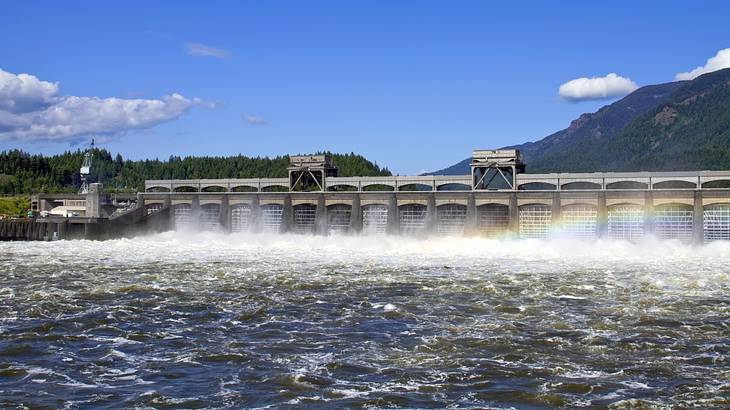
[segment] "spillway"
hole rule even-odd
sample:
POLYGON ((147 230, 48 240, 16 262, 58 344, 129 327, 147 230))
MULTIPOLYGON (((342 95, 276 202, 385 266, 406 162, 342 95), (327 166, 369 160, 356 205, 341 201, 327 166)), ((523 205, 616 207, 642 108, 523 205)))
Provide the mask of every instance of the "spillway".
POLYGON ((231 224, 231 231, 235 233, 244 232, 248 232, 252 230, 252 207, 247 204, 239 204, 231 206, 230 210, 231 224))
POLYGON ((301 204, 293 207, 293 216, 294 222, 293 229, 295 233, 304 234, 314 234, 316 231, 316 206, 311 204, 301 204))
POLYGON ((521 238, 546 239, 551 235, 552 227, 552 210, 550 206, 538 204, 523 205, 519 209, 519 234, 521 238))
POLYGON ((693 209, 689 206, 681 204, 668 204, 656 207, 654 214, 656 236, 661 239, 675 239, 687 243, 691 242, 693 238, 693 209))
POLYGON ((415 204, 409 204, 407 205, 403 205, 399 207, 399 215, 400 233, 407 235, 417 235, 422 233, 425 231, 426 223, 427 208, 425 205, 415 204))
POLYGON ((437 207, 437 231, 440 235, 453 236, 460 236, 464 234, 467 210, 467 206, 456 204, 447 204, 437 207))
POLYGON ((261 206, 262 230, 266 233, 277 233, 281 232, 282 227, 283 215, 283 206, 278 204, 267 204, 261 206))
POLYGON ((633 241, 641 240, 644 236, 645 214, 642 206, 627 204, 620 204, 608 208, 608 234, 610 238, 615 239, 633 241))
POLYGON ((330 233, 347 233, 349 230, 351 222, 351 206, 342 204, 335 204, 327 207, 327 214, 328 228, 330 233))
POLYGON ((366 235, 383 235, 387 232, 388 214, 388 208, 386 205, 376 204, 362 206, 362 232, 366 235))

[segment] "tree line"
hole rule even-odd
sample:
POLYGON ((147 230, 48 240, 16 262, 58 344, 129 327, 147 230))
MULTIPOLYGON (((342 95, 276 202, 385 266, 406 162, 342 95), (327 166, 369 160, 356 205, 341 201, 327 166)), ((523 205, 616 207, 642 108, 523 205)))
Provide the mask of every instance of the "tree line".
MULTIPOLYGON (((250 157, 239 155, 226 157, 216 156, 190 156, 186 157, 172 156, 167 160, 134 160, 124 159, 120 153, 115 155, 104 149, 93 149, 91 181, 103 183, 108 192, 135 192, 144 190, 144 180, 151 179, 245 178, 286 177, 290 156, 264 157, 250 157)), ((19 150, 0 151, 0 194, 13 195, 37 193, 76 192, 80 188, 81 182, 79 172, 85 152, 79 150, 48 156, 40 154, 32 154, 19 150)), ((334 165, 338 167, 340 176, 389 176, 392 172, 355 153, 341 154, 326 152, 318 152, 331 155, 334 165)))

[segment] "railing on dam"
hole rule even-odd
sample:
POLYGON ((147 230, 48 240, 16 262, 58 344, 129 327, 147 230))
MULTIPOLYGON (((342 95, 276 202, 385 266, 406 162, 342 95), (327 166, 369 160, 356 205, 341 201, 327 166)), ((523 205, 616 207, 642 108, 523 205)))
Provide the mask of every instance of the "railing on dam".
MULTIPOLYGON (((685 172, 633 172, 579 173, 521 174, 516 175, 516 190, 525 191, 554 191, 573 190, 592 191, 615 190, 628 190, 727 189, 730 185, 730 171, 687 171, 685 172)), ((455 176, 391 176, 369 177, 326 177, 324 188, 329 192, 346 191, 362 192, 417 191, 473 191, 473 183, 471 175, 459 175, 455 176)), ((252 178, 250 179, 231 179, 145 180, 145 192, 247 192, 289 191, 289 182, 288 178, 252 178)))

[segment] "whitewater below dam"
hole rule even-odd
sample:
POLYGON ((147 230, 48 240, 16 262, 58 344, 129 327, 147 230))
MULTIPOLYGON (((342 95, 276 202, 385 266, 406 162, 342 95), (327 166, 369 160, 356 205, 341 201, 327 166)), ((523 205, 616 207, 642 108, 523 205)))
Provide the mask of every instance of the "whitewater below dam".
POLYGON ((696 247, 648 238, 637 244, 619 241, 439 239, 383 237, 170 233, 115 241, 0 242, 0 407, 101 408, 266 408, 308 407, 507 408, 585 407, 640 408, 686 407, 728 408, 730 399, 730 242, 716 242, 696 247))

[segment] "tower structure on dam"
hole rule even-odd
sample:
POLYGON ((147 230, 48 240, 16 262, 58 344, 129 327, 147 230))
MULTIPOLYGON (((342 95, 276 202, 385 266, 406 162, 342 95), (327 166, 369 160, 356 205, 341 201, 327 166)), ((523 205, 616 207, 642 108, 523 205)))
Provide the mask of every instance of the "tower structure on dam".
POLYGON ((567 236, 587 239, 605 237, 635 241, 646 235, 689 242, 730 240, 730 171, 583 173, 527 174, 519 150, 474 150, 472 157, 470 175, 434 176, 340 177, 330 158, 324 155, 292 156, 287 178, 168 180, 148 180, 138 199, 148 215, 167 209, 170 227, 180 229, 190 227, 231 232, 288 232, 317 234, 340 233, 427 235, 510 235, 528 238, 567 236))

